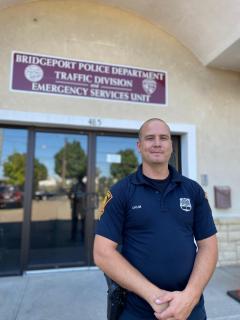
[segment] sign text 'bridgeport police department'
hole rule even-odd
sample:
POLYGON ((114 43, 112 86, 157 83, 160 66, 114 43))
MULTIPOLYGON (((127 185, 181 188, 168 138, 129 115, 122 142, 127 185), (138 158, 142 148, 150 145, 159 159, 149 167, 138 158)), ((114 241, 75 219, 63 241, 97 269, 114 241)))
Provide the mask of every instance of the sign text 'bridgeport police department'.
POLYGON ((11 90, 24 91, 38 93, 64 95, 88 98, 102 99, 122 101, 138 103, 145 103, 163 105, 167 105, 166 96, 166 72, 147 69, 141 69, 132 67, 106 64, 84 61, 70 60, 62 58, 36 55, 25 53, 13 52, 13 58, 12 79, 11 90))

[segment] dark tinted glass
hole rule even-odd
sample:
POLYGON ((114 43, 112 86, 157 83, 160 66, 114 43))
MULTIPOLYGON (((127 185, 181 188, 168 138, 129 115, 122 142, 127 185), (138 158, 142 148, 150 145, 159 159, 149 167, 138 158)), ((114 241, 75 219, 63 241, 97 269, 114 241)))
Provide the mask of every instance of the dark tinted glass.
POLYGON ((85 240, 86 195, 87 149, 87 136, 78 134, 48 133, 37 132, 36 136, 36 140, 34 166, 34 180, 31 223, 30 242, 30 251, 29 268, 36 268, 39 266, 60 266, 64 264, 77 265, 86 265, 85 240))
POLYGON ((23 205, 25 176, 25 167, 27 143, 27 130, 0 128, 0 274, 16 274, 20 272, 20 258, 21 236, 21 231, 23 219, 23 205))

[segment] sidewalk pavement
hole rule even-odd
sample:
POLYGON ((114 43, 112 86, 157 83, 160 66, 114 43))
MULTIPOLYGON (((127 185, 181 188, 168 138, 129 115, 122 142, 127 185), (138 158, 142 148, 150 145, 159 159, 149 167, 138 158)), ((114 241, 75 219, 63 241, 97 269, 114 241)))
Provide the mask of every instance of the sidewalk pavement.
MULTIPOLYGON (((0 320, 106 320, 106 285, 105 280, 102 274, 98 269, 82 270, 71 270, 37 273, 30 273, 26 275, 15 277, 8 277, 0 278, 0 320)), ((240 265, 238 266, 218 267, 212 279, 205 290, 205 297, 208 320, 240 320, 240 303, 227 296, 226 291, 229 290, 240 289, 240 265)))

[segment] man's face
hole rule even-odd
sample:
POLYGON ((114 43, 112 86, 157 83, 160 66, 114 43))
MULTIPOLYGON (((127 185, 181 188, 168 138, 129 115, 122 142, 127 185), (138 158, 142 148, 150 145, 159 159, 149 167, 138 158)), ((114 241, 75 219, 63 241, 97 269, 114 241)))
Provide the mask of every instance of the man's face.
POLYGON ((172 142, 169 129, 165 123, 157 120, 154 120, 147 123, 143 126, 140 139, 137 144, 139 152, 141 153, 143 163, 152 164, 167 164, 171 156, 172 150, 172 142))

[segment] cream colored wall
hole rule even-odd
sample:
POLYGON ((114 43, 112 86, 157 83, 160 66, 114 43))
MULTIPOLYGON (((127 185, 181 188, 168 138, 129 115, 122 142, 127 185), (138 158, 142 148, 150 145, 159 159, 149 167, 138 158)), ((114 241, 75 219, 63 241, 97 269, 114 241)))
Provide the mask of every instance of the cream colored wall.
POLYGON ((240 157, 239 139, 240 135, 240 127, 238 123, 240 116, 240 92, 239 88, 240 80, 239 74, 206 68, 199 63, 190 52, 175 39, 141 18, 115 8, 100 5, 90 1, 43 1, 30 3, 5 9, 0 12, 0 37, 1 41, 0 60, 1 67, 0 82, 0 109, 5 109, 34 112, 55 113, 86 116, 91 117, 136 120, 142 121, 151 117, 161 117, 172 123, 196 124, 197 138, 198 177, 202 174, 208 174, 209 180, 209 186, 205 188, 209 195, 210 202, 213 208, 213 185, 229 185, 232 190, 232 208, 227 210, 213 210, 217 214, 240 214, 240 198, 238 194, 239 190, 240 172, 238 165, 240 157), (117 102, 90 100, 59 96, 13 92, 9 92, 11 54, 12 50, 84 60, 102 62, 163 70, 168 72, 168 86, 169 106, 165 107, 117 102))

